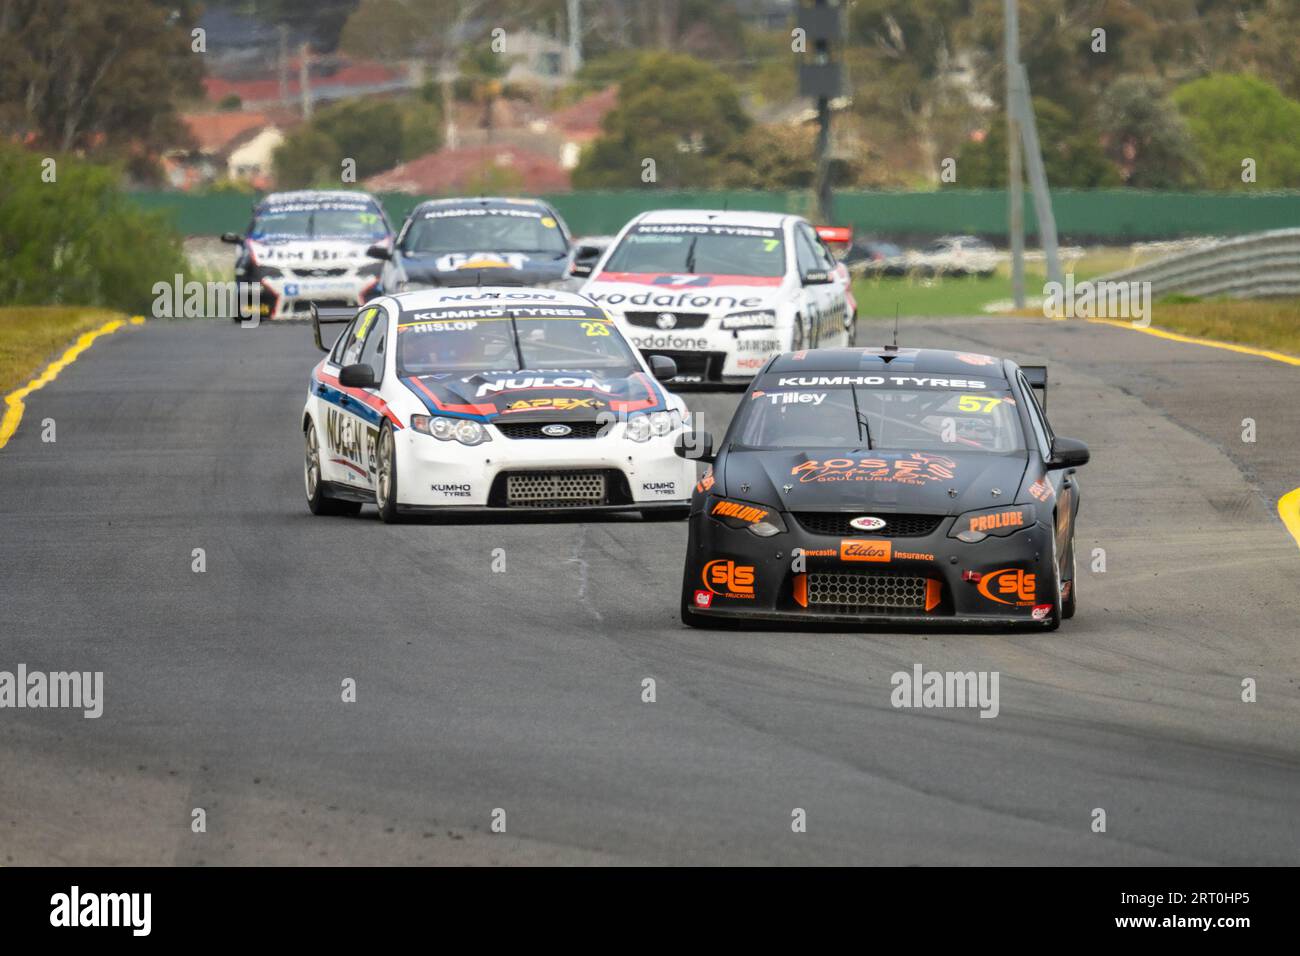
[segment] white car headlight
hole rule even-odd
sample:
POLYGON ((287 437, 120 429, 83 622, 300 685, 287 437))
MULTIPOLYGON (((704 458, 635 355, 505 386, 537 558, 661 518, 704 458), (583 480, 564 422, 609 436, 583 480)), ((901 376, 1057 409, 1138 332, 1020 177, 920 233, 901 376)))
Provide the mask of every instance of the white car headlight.
POLYGON ((410 422, 413 429, 442 441, 456 441, 467 446, 473 446, 492 440, 487 431, 480 423, 466 419, 455 419, 438 416, 412 415, 410 422))
POLYGON ((725 330, 734 330, 764 328, 775 328, 777 321, 776 311, 772 310, 757 310, 755 311, 737 312, 723 317, 721 327, 725 330))
POLYGON ((670 434, 685 421, 679 411, 659 411, 654 413, 636 415, 628 419, 624 434, 626 438, 638 442, 648 441, 652 437, 660 437, 670 434))

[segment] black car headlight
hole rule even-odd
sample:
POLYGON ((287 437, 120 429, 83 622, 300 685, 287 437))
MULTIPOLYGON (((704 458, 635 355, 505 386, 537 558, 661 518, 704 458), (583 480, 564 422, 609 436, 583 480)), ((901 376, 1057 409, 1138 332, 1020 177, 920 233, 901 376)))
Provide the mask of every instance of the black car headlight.
POLYGON ((442 441, 456 441, 463 445, 474 446, 491 440, 487 430, 479 423, 468 419, 450 418, 442 416, 417 415, 411 415, 410 424, 413 429, 442 441))
POLYGON ((710 496, 706 501, 705 510, 709 517, 733 529, 745 529, 758 537, 770 537, 787 531, 786 527, 778 511, 772 507, 732 499, 710 496))
POLYGON ((1034 525, 1036 521, 1036 512, 1034 506, 1029 504, 1017 506, 979 510, 965 513, 958 516, 947 536, 969 543, 976 543, 990 536, 1004 537, 1034 525))

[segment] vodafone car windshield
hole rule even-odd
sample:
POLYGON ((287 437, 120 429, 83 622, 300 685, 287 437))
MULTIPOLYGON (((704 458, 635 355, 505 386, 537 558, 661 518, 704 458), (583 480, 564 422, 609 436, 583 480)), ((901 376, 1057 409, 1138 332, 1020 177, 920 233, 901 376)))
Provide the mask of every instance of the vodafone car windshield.
POLYGON ((783 276, 786 270, 784 246, 781 229, 711 224, 643 224, 632 228, 618 245, 603 268, 605 272, 643 274, 708 274, 773 278, 783 276))
POLYGON ((382 239, 386 234, 385 225, 377 207, 370 203, 329 201, 317 202, 299 202, 264 206, 256 211, 249 237, 257 240, 346 238, 351 239, 382 239))
POLYGON ((771 386, 754 388, 742 409, 737 444, 749 449, 800 448, 850 448, 902 450, 937 450, 1003 453, 1022 451, 1025 447, 1015 400, 1004 383, 902 376, 906 381, 895 384, 883 376, 774 376, 771 386), (955 386, 927 384, 934 382, 957 382, 955 386))
POLYGON ((631 375, 638 367, 630 348, 600 309, 581 306, 536 306, 514 305, 507 308, 498 306, 436 308, 403 312, 398 327, 398 374, 406 376, 465 371, 575 368, 609 370, 631 375))
POLYGON ((419 214, 412 222, 401 244, 402 251, 414 254, 446 254, 488 251, 499 253, 567 254, 568 246, 556 219, 546 210, 535 208, 490 207, 473 206, 445 208, 436 207, 419 214))

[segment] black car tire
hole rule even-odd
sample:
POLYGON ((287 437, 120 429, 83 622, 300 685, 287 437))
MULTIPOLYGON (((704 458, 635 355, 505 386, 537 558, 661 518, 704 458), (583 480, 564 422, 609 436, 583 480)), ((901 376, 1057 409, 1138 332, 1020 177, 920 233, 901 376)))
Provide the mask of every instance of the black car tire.
POLYGON ((1071 576, 1069 583, 1068 596, 1063 599, 1061 615, 1062 619, 1070 619, 1074 617, 1076 609, 1077 577, 1077 564, 1075 552, 1075 543, 1072 535, 1070 543, 1067 562, 1070 569, 1071 576))

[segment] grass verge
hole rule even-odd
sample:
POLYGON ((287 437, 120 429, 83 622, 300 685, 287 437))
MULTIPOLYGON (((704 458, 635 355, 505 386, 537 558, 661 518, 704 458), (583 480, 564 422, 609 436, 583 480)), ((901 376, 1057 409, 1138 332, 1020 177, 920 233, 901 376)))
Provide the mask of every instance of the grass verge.
POLYGON ((78 307, 35 306, 0 308, 0 397, 26 384, 51 360, 56 357, 81 334, 103 325, 115 318, 128 318, 123 314, 107 309, 78 307))
POLYGON ((1264 348, 1300 356, 1300 298, 1248 300, 1207 300, 1196 302, 1156 302, 1152 309, 1152 326, 1187 335, 1264 348))

